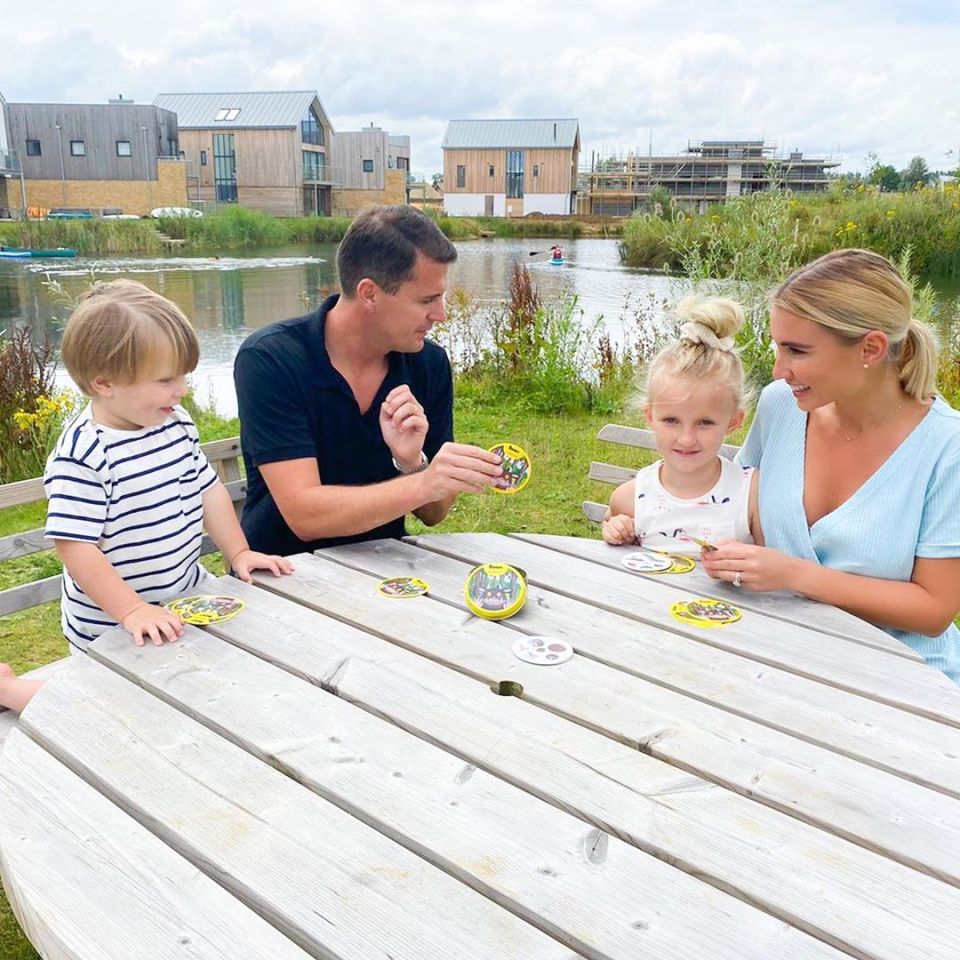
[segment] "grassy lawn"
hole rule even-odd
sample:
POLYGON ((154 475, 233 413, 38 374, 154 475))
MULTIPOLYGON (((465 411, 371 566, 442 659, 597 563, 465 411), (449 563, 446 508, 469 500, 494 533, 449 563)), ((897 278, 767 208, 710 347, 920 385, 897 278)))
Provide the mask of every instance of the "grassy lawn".
MULTIPOLYGON (((623 460, 623 453, 594 439, 601 425, 619 417, 581 414, 550 416, 520 414, 506 406, 496 410, 469 399, 458 399, 456 413, 457 439, 487 447, 502 441, 518 443, 530 453, 533 469, 530 485, 515 496, 462 496, 437 532, 489 531, 496 532, 526 531, 598 537, 598 529, 584 519, 580 503, 585 499, 606 500, 612 488, 585 480, 591 459, 623 460)), ((22 671, 67 655, 66 643, 59 629, 59 604, 51 603, 0 619, 0 658, 22 671)), ((58 573, 59 565, 54 553, 49 552, 0 564, 0 589, 58 573)), ((5 898, 0 897, 0 960, 33 960, 38 957, 22 934, 5 898)), ((43 526, 46 504, 33 504, 0 511, 0 536, 43 526)), ((220 421, 200 415, 197 422, 204 442, 238 433, 237 421, 220 421)), ((223 573, 219 555, 206 560, 215 573, 223 573)), ((411 533, 428 529, 414 520, 408 523, 411 533)))

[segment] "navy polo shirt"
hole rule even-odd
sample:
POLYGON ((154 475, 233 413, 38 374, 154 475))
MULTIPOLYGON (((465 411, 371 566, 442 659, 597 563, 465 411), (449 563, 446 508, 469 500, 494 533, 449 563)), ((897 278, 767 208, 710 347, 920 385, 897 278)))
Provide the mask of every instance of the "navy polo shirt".
POLYGON ((248 491, 242 515, 242 528, 253 550, 286 555, 337 544, 405 535, 404 516, 362 534, 309 542, 302 541, 288 528, 259 471, 260 465, 287 460, 316 457, 322 483, 330 485, 370 485, 398 476, 379 426, 380 406, 391 389, 406 383, 425 411, 429 424, 424 450, 432 459, 444 442, 452 440, 452 373, 445 350, 428 340, 419 353, 389 353, 388 371, 368 411, 362 416, 350 386, 330 362, 324 339, 325 319, 339 297, 331 296, 312 314, 274 324, 252 334, 242 345, 235 360, 234 374, 241 425, 241 444, 247 475, 248 491))

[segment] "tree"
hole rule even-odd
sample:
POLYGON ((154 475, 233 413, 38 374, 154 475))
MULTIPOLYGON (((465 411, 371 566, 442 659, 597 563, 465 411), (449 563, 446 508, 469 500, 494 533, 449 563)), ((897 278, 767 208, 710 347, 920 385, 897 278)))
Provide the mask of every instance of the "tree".
POLYGON ((432 185, 434 189, 441 190, 443 183, 443 174, 438 172, 432 175, 432 185))
POLYGON ((932 175, 924 159, 919 156, 915 156, 911 160, 906 169, 900 172, 900 178, 903 190, 912 189, 918 186, 925 186, 931 181, 932 175))

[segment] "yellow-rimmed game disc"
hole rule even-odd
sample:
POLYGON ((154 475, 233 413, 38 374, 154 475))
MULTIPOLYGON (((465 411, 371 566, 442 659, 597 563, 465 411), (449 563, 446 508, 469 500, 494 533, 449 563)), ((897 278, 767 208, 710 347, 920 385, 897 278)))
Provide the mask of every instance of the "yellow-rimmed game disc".
POLYGON ((428 592, 429 586, 427 582, 418 578, 401 576, 384 579, 376 585, 376 591, 383 596, 392 599, 405 599, 423 595, 428 592))
POLYGON ((165 608, 178 615, 184 623, 201 626, 219 623, 230 619, 242 611, 246 604, 241 600, 230 596, 197 595, 175 599, 164 604, 165 608))
POLYGON ((496 620, 508 618, 518 612, 525 603, 527 590, 524 574, 518 569, 503 563, 486 563, 473 568, 468 574, 465 582, 464 595, 468 608, 476 615, 485 619, 496 620))
POLYGON ((501 466, 504 472, 492 489, 495 493, 508 494, 515 494, 525 487, 530 480, 532 469, 530 458, 526 451, 518 445, 512 443, 504 442, 490 447, 488 451, 498 454, 501 458, 501 466))

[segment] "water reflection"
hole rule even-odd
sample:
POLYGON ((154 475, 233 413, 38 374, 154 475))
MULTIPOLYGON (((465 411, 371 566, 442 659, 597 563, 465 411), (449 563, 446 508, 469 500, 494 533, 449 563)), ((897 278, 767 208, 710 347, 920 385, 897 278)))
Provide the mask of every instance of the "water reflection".
MULTIPOLYGON (((80 295, 92 280, 127 276, 138 280, 177 303, 194 322, 201 345, 201 362, 192 379, 200 397, 210 397, 223 414, 235 414, 236 404, 232 382, 232 362, 239 345, 250 332, 275 321, 303 314, 313 309, 336 284, 334 244, 304 248, 263 251, 254 256, 87 259, 0 264, 0 328, 28 324, 38 341, 46 337, 57 345, 72 299, 80 295)), ((566 263, 561 267, 550 266, 548 241, 495 239, 458 243, 458 260, 450 270, 450 288, 460 286, 480 303, 500 302, 507 296, 514 263, 527 265, 544 298, 574 293, 588 322, 602 315, 604 327, 618 344, 624 336, 624 325, 634 325, 637 305, 652 293, 654 302, 677 296, 675 280, 628 269, 620 263, 616 241, 592 238, 565 242, 566 263)))

